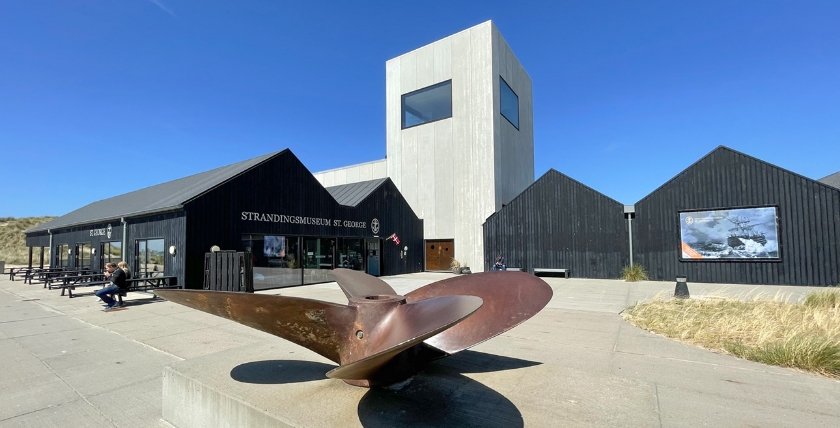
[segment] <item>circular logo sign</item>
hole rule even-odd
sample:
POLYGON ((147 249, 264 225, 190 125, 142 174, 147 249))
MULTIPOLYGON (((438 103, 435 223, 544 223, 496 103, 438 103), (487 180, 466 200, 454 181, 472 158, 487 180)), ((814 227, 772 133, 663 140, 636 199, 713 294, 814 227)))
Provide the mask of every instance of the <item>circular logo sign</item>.
POLYGON ((685 220, 686 224, 690 225, 694 223, 694 218, 691 216, 686 216, 685 220))
POLYGON ((112 228, 111 224, 108 224, 107 229, 107 238, 110 239, 111 239, 112 233, 112 228))
POLYGON ((374 234, 378 234, 379 232, 380 227, 378 219, 374 218, 371 222, 371 227, 372 231, 374 234))

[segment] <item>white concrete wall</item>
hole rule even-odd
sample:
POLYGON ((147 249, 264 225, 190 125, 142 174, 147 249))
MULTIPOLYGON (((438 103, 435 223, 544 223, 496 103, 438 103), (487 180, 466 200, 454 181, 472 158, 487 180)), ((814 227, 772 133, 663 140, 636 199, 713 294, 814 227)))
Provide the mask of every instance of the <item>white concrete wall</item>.
POLYGON ((315 173, 313 174, 318 181, 325 187, 329 187, 346 184, 384 178, 388 177, 386 160, 382 160, 374 161, 315 173))
POLYGON ((495 142, 496 200, 497 211, 534 182, 534 148, 532 84, 531 79, 497 29, 493 27, 494 74, 503 78, 519 98, 519 130, 500 114, 500 84, 498 76, 495 81, 494 99, 495 113, 494 118, 495 142))
POLYGON ((530 79, 492 23, 488 21, 386 62, 386 114, 387 166, 388 174, 417 214, 424 219, 425 239, 455 239, 455 259, 468 263, 476 272, 483 269, 483 224, 486 218, 533 182, 533 133, 530 79), (401 130, 401 95, 452 79, 452 118, 401 130), (506 79, 520 98, 520 128, 519 132, 499 115, 499 74, 506 79))

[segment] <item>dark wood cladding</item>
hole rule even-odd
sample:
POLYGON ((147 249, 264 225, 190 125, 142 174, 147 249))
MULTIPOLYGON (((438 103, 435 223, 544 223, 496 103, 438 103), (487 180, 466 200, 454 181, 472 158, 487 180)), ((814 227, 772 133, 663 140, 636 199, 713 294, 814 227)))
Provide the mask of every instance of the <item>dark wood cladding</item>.
POLYGON ((186 217, 183 211, 172 212, 145 217, 127 219, 128 235, 127 249, 125 251, 125 261, 129 264, 133 271, 137 271, 136 262, 136 240, 164 239, 164 275, 177 277, 178 285, 183 284, 185 280, 185 268, 183 258, 178 255, 186 249, 185 235, 186 225, 186 217), (172 256, 169 252, 170 246, 175 246, 176 254, 172 256))
MULTIPOLYGON (((421 272, 423 268, 423 221, 418 218, 392 181, 388 179, 355 208, 344 207, 354 212, 355 218, 369 219, 377 218, 380 224, 379 238, 386 238, 395 233, 401 242, 397 244, 392 240, 385 240, 382 244, 382 268, 381 275, 391 275, 421 272), (403 258, 402 250, 405 250, 403 258)), ((373 236, 371 229, 367 227, 364 236, 369 238, 373 236)))
POLYGON ((840 190, 796 174, 725 147, 719 147, 636 204, 636 216, 633 222, 634 262, 642 264, 653 280, 674 280, 677 274, 686 274, 689 282, 703 282, 827 286, 840 284, 840 190), (753 206, 778 206, 780 261, 751 262, 747 261, 679 261, 680 249, 679 211, 747 207, 753 206))
POLYGON ((623 266, 628 263, 629 247, 626 221, 624 217, 622 204, 552 169, 499 211, 488 218, 484 225, 484 270, 489 270, 499 253, 504 254, 508 266, 522 268, 530 273, 535 268, 547 268, 570 269, 572 277, 601 278, 617 278, 623 266))
POLYGON ((25 240, 27 247, 49 247, 50 239, 50 235, 46 232, 41 233, 34 233, 30 235, 26 235, 25 240))
MULTIPOLYGON (((99 261, 100 242, 118 241, 122 241, 122 227, 118 219, 117 221, 105 223, 97 223, 53 231, 51 258, 50 264, 55 265, 57 261, 57 256, 56 247, 63 245, 68 245, 68 249, 73 253, 67 255, 69 262, 69 266, 76 267, 77 245, 82 244, 89 244, 96 250, 97 254, 91 257, 91 268, 95 270, 102 270, 99 261), (111 227, 111 237, 96 233, 99 231, 107 228, 110 223, 111 227)), ((50 234, 27 236, 27 246, 32 247, 49 247, 50 234)))
POLYGON ((402 242, 398 247, 391 241, 382 242, 381 275, 415 272, 422 270, 422 221, 418 219, 391 181, 387 180, 356 207, 341 206, 290 151, 286 151, 253 168, 184 205, 188 220, 186 228, 186 254, 187 288, 202 288, 204 255, 214 244, 225 250, 244 251, 242 234, 268 234, 290 236, 335 237, 384 238, 396 232, 402 242), (329 220, 327 225, 297 224, 288 222, 255 220, 243 213, 251 213, 306 217, 329 220), (349 227, 333 225, 335 220, 365 223, 364 227, 349 227), (375 217, 379 223, 379 232, 374 234, 371 223, 375 217), (399 250, 406 246, 410 247, 403 259, 399 250))

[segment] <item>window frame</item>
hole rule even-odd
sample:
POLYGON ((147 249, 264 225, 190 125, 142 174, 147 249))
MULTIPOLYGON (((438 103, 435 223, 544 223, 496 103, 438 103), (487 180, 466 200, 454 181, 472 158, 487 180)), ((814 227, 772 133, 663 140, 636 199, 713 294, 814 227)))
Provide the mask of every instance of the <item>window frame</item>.
POLYGON ((500 115, 505 118, 508 122, 518 130, 520 130, 519 124, 521 115, 520 102, 519 103, 520 98, 516 92, 512 88, 501 75, 499 76, 500 82, 500 105, 499 103, 500 111, 500 115), (516 118, 517 124, 514 124, 513 121, 504 114, 502 107, 503 102, 502 97, 502 84, 504 84, 516 98, 516 107, 517 109, 516 114, 516 118))
POLYGON ((150 278, 160 276, 165 276, 166 268, 168 264, 166 260, 166 241, 164 237, 151 237, 147 238, 135 238, 135 266, 134 277, 139 278, 150 278), (140 249, 140 242, 144 242, 145 246, 145 250, 142 254, 146 256, 145 261, 148 261, 149 247, 148 242, 159 240, 163 242, 163 251, 161 252, 162 258, 162 269, 158 271, 150 271, 144 266, 149 263, 145 263, 143 268, 140 268, 142 259, 140 249), (158 272, 160 273, 150 275, 150 272, 158 272))
POLYGON ((400 112, 401 130, 407 129, 447 119, 453 117, 452 98, 452 78, 444 81, 418 89, 401 95, 401 107, 400 112), (418 94, 422 92, 429 91, 447 85, 449 86, 449 115, 442 117, 407 126, 406 127, 405 102, 407 97, 418 94))

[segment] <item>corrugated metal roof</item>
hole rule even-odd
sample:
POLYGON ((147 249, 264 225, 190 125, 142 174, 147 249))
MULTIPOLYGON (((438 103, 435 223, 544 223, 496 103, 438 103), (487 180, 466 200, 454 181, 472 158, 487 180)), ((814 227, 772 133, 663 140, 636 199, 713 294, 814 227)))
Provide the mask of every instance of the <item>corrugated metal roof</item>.
POLYGON ((92 223, 124 217, 167 211, 180 208, 188 201, 206 192, 282 152, 272 153, 193 175, 131 192, 92 203, 48 222, 27 230, 26 233, 92 223))
POLYGON ((335 199, 341 205, 350 206, 354 207, 368 196, 382 184, 387 178, 373 180, 360 182, 330 187, 325 188, 335 199))
POLYGON ((840 189, 840 172, 835 173, 822 178, 818 180, 820 182, 836 188, 840 189))

